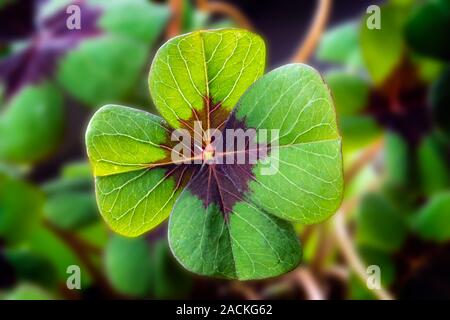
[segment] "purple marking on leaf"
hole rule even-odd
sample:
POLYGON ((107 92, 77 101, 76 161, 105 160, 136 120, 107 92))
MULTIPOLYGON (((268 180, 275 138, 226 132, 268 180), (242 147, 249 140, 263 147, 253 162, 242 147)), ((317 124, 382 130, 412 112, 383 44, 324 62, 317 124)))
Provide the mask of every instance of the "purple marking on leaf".
POLYGON ((78 46, 83 40, 100 35, 102 31, 97 25, 101 12, 99 8, 89 6, 82 1, 77 1, 76 4, 80 7, 81 17, 81 29, 68 30, 66 23, 69 16, 66 12, 65 7, 48 18, 43 21, 33 35, 28 39, 29 43, 25 48, 0 61, 0 81, 4 82, 6 87, 5 94, 8 99, 25 86, 31 84, 37 84, 42 81, 52 77, 59 61, 68 51, 78 46))
MULTIPOLYGON (((229 216, 232 212, 233 207, 236 202, 243 201, 245 193, 249 190, 248 183, 255 178, 252 170, 255 164, 249 162, 250 158, 258 160, 269 153, 270 147, 264 144, 257 144, 256 149, 250 149, 249 144, 247 139, 244 147, 240 149, 235 149, 232 153, 234 159, 233 163, 225 162, 225 156, 231 152, 224 147, 225 152, 215 156, 216 161, 208 162, 201 165, 199 172, 194 176, 187 186, 191 193, 202 200, 204 207, 207 208, 212 204, 217 205, 227 221, 229 216), (240 152, 245 154, 245 163, 241 164, 237 163, 237 156, 240 152)), ((226 129, 241 129, 246 131, 247 129, 242 121, 237 120, 233 112, 229 118, 223 130, 223 140, 226 140, 226 129)), ((226 146, 228 141, 222 141, 223 145, 226 146)))

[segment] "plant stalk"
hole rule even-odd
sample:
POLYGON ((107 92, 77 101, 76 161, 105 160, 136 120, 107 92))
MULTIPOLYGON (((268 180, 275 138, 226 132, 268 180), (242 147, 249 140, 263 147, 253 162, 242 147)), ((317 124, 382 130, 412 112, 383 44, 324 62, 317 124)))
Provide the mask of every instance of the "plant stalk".
POLYGON ((320 39, 321 35, 325 28, 331 11, 332 0, 318 0, 314 19, 309 28, 306 38, 302 42, 300 46, 292 59, 293 62, 302 63, 306 62, 310 57, 314 51, 320 39))

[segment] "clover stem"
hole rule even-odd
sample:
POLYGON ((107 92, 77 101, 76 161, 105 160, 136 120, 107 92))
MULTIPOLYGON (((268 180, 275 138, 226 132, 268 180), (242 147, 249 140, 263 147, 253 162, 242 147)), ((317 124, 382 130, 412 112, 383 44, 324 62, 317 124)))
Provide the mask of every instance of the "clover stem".
POLYGON ((166 37, 169 39, 174 37, 180 34, 181 32, 182 25, 183 9, 183 0, 169 0, 169 5, 171 12, 171 17, 168 25, 166 31, 166 37))
MULTIPOLYGON (((340 215, 337 225, 334 219, 331 221, 333 229, 331 231, 336 239, 338 239, 337 243, 331 242, 327 239, 321 239, 318 249, 312 261, 311 267, 318 272, 322 272, 321 267, 325 257, 329 255, 334 250, 334 246, 338 244, 338 248, 342 252, 348 263, 361 280, 365 283, 367 276, 364 268, 364 264, 352 245, 345 226, 345 218, 359 202, 362 197, 358 197, 345 201, 335 216, 340 215)), ((350 168, 346 174, 346 183, 350 183, 365 166, 369 164, 375 159, 383 145, 384 141, 382 138, 373 143, 370 147, 366 149, 350 168)), ((303 244, 305 245, 312 231, 320 232, 320 237, 325 237, 324 233, 319 230, 325 227, 321 225, 319 226, 309 226, 305 231, 303 237, 303 244)), ((376 189, 381 181, 377 180, 366 189, 365 192, 376 189)), ((386 290, 382 290, 379 296, 380 299, 386 299, 391 296, 386 290)))
POLYGON ((260 300, 263 298, 249 286, 242 282, 238 281, 232 281, 229 288, 230 290, 240 294, 246 299, 249 300, 260 300))
POLYGON ((95 253, 100 254, 101 250, 87 243, 83 240, 79 238, 75 235, 71 233, 61 229, 50 222, 46 220, 44 221, 44 225, 50 232, 54 234, 67 244, 73 251, 78 258, 83 264, 95 281, 101 288, 104 293, 114 298, 117 298, 115 292, 111 287, 101 271, 98 269, 92 261, 90 255, 91 253, 95 253))
POLYGON ((206 12, 208 4, 208 0, 197 0, 196 3, 197 1, 197 7, 201 10, 205 10, 206 12))
POLYGON ((316 227, 316 232, 318 232, 319 244, 314 256, 311 261, 311 269, 317 272, 322 272, 326 259, 333 250, 334 248, 334 243, 333 238, 328 229, 328 224, 321 224, 316 227))
MULTIPOLYGON (((364 285, 366 284, 367 276, 365 264, 359 256, 352 243, 345 224, 345 219, 347 215, 359 202, 360 198, 350 199, 343 203, 338 211, 334 216, 331 222, 333 226, 333 232, 336 239, 336 244, 350 267, 364 285)), ((345 179, 346 183, 350 183, 365 166, 373 161, 379 153, 384 144, 384 139, 381 138, 373 143, 370 147, 366 149, 350 168, 347 172, 345 179)), ((386 289, 382 288, 373 291, 377 298, 384 300, 392 300, 393 297, 386 289)), ((370 190, 378 187, 378 181, 368 189, 370 190)))
POLYGON ((241 27, 250 30, 254 30, 253 26, 249 20, 239 9, 228 3, 220 2, 209 2, 206 0, 197 0, 197 7, 201 10, 207 12, 211 14, 222 14, 227 16, 234 20, 235 23, 241 27))
POLYGON ((295 273, 295 278, 301 285, 304 289, 308 300, 324 300, 325 298, 323 293, 319 285, 311 272, 308 268, 299 268, 295 273))
POLYGON ((302 42, 300 46, 292 59, 293 62, 301 63, 307 61, 313 52, 319 41, 322 33, 327 23, 329 15, 331 10, 332 0, 318 0, 314 19, 309 28, 306 38, 302 42))
MULTIPOLYGON (((333 223, 333 228, 337 243, 339 249, 350 267, 364 285, 367 283, 368 275, 366 272, 366 267, 363 261, 362 261, 354 247, 346 228, 345 223, 345 218, 346 212, 350 211, 356 203, 347 206, 345 202, 334 216, 332 221, 333 223)), ((379 299, 384 300, 392 300, 393 296, 385 289, 382 287, 376 290, 372 290, 373 294, 379 299)))

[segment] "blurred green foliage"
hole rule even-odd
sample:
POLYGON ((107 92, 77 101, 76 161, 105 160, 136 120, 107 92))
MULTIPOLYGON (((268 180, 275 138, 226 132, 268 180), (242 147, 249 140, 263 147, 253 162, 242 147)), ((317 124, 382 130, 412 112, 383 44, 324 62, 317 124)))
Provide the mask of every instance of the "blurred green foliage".
POLYGON ((114 236, 111 240, 106 248, 105 257, 106 273, 112 284, 118 291, 126 295, 133 296, 145 296, 149 294, 153 286, 152 280, 153 280, 152 274, 154 273, 150 248, 149 244, 142 238, 127 238, 119 236, 114 236))
POLYGON ((39 222, 42 212, 43 196, 37 188, 13 177, 8 176, 0 172, 0 236, 6 243, 13 244, 19 243, 29 237, 34 231, 39 222))
POLYGON ((49 154, 61 140, 61 136, 63 132, 64 112, 62 95, 59 90, 49 83, 45 83, 37 86, 30 86, 24 89, 10 100, 3 108, 3 112, 0 115, 0 159, 10 162, 23 163, 33 162, 41 159, 49 154))
MULTIPOLYGON (((337 26, 325 34, 316 55, 317 60, 333 65, 333 69, 325 75, 335 99, 347 159, 353 159, 362 146, 370 146, 381 134, 384 138, 383 157, 376 162, 377 175, 382 178, 379 190, 361 194, 362 200, 355 210, 351 222, 354 226, 355 240, 359 252, 366 265, 380 265, 383 285, 403 294, 402 287, 408 287, 404 274, 421 274, 411 263, 430 253, 431 248, 444 248, 449 242, 450 213, 448 193, 450 189, 450 175, 449 104, 448 76, 449 48, 445 30, 449 30, 450 16, 450 2, 443 0, 424 1, 387 1, 381 5, 381 29, 368 29, 366 22, 370 14, 364 14, 359 23, 346 23, 337 26), (355 63, 357 54, 361 53, 361 63, 355 63), (364 124, 356 125, 364 118, 370 119, 364 124)), ((351 275, 349 296, 358 299, 368 299, 376 297, 357 276, 351 275)), ((374 181, 368 180, 363 184, 358 177, 349 186, 352 196, 359 193, 353 185, 363 188, 374 181)), ((442 279, 447 287, 449 282, 442 279)), ((410 296, 421 294, 417 292, 410 296)))
MULTIPOLYGON (((158 236, 131 240, 112 235, 99 218, 94 199, 94 186, 87 162, 70 162, 83 157, 76 144, 69 144, 73 134, 81 145, 86 118, 104 103, 128 103, 152 110, 148 97, 147 76, 154 52, 163 43, 170 12, 168 5, 145 0, 88 0, 89 5, 98 5, 103 9, 99 21, 101 36, 86 39, 58 60, 55 72, 37 83, 31 83, 7 98, 5 83, 0 83, 0 299, 17 299, 90 298, 94 297, 181 298, 191 296, 197 280, 183 271, 173 259, 166 241, 158 236), (82 290, 69 293, 64 289, 69 265, 80 265, 82 290), (72 151, 64 154, 64 148, 72 151)), ((449 41, 450 5, 447 0, 390 0, 381 5, 381 30, 369 30, 366 26, 367 13, 357 21, 347 21, 328 30, 323 36, 316 54, 316 60, 330 68, 323 74, 334 97, 343 139, 344 155, 348 168, 364 149, 383 137, 385 146, 373 165, 366 167, 346 187, 347 199, 362 198, 348 218, 358 252, 366 265, 378 265, 381 269, 381 283, 400 297, 411 279, 404 276, 409 274, 433 276, 429 265, 437 262, 427 256, 437 250, 445 258, 450 238, 450 119, 448 110, 450 103, 449 41), (382 184, 376 190, 366 191, 374 183, 382 184), (420 137, 414 141, 407 135, 412 132, 420 137), (415 117, 426 122, 425 131, 415 117), (406 88, 409 81, 414 82, 414 90, 406 88), (417 267, 416 261, 423 261, 426 267, 417 267), (396 110, 394 101, 400 101, 400 110, 396 110), (395 81, 403 85, 395 92, 395 81)), ((217 22, 186 0, 183 15, 182 32, 215 26, 230 25, 228 19, 217 22)), ((349 298, 372 299, 374 294, 352 273, 345 287, 349 298)), ((305 263, 313 264, 325 233, 315 230, 305 248, 305 263)), ((36 14, 36 18, 49 17, 71 1, 50 0, 36 14)), ((29 43, 21 41, 0 46, 0 61, 12 56, 29 43)), ((333 251, 325 260, 328 265, 341 264, 341 258, 333 251)), ((0 11, 17 0, 0 1, 0 11)), ((448 279, 440 278, 439 285, 450 287, 448 279)), ((425 281, 420 290, 431 292, 425 281)), ((448 270, 448 264, 434 267, 448 270)), ((303 235, 307 227, 297 229, 303 235)))

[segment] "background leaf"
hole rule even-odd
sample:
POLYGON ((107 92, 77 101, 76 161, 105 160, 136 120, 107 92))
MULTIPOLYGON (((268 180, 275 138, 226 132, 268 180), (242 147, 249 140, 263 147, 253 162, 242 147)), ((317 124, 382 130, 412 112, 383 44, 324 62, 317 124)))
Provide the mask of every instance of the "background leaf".
POLYGON ((97 0, 90 0, 89 3, 100 5, 105 9, 100 20, 100 26, 104 29, 115 34, 129 37, 142 42, 151 47, 159 37, 163 31, 163 29, 169 18, 170 13, 167 6, 166 6, 143 0, 111 0, 107 1, 97 0))
POLYGON ((0 238, 4 239, 8 243, 18 243, 28 238, 38 224, 42 211, 43 198, 41 193, 34 187, 23 181, 5 175, 0 172, 0 238))
POLYGON ((18 286, 6 294, 2 299, 7 300, 53 300, 55 297, 45 290, 33 284, 23 283, 18 286))
POLYGON ((147 47, 143 44, 134 40, 119 36, 107 35, 100 38, 87 40, 80 44, 78 48, 68 53, 62 60, 59 67, 57 77, 60 84, 73 96, 90 107, 97 108, 106 103, 119 102, 135 87, 141 73, 147 61, 147 47))
POLYGON ((66 193, 62 193, 52 196, 46 203, 44 207, 45 216, 50 221, 62 229, 77 229, 93 222, 97 220, 98 214, 95 198, 93 194, 84 192, 68 192, 66 193))
POLYGON ((409 45, 416 51, 421 54, 450 61, 450 46, 443 31, 444 30, 450 30, 450 3, 445 0, 428 0, 418 5, 408 18, 405 29, 405 35, 409 45))
POLYGON ((378 123, 369 115, 364 113, 364 109, 368 106, 370 90, 369 83, 360 75, 355 73, 342 71, 331 71, 326 74, 325 78, 333 96, 336 110, 339 115, 339 119, 338 123, 340 127, 343 137, 344 148, 351 150, 355 148, 360 147, 374 140, 381 132, 378 123))
POLYGON ((59 91, 49 83, 36 86, 29 86, 25 88, 18 94, 13 97, 6 105, 1 108, 0 119, 0 159, 11 162, 22 163, 28 163, 40 160, 49 154, 57 145, 61 139, 64 121, 63 100, 59 91))
POLYGON ((136 297, 140 297, 148 295, 152 287, 152 282, 154 269, 152 262, 150 247, 143 238, 130 239, 119 236, 113 236, 106 249, 105 263, 106 273, 113 287, 121 293, 136 297))
POLYGON ((93 281, 89 272, 73 250, 73 249, 56 234, 52 231, 45 227, 40 226, 35 228, 27 244, 32 251, 50 261, 56 271, 59 282, 66 283, 67 277, 68 276, 67 271, 68 266, 75 265, 80 267, 81 275, 81 284, 82 288, 88 288, 93 281))
POLYGON ((410 153, 409 147, 405 141, 401 136, 396 133, 392 132, 388 132, 386 135, 385 154, 385 163, 389 181, 395 185, 403 186, 407 184, 409 180, 409 175, 411 168, 409 161, 410 153))
POLYGON ((439 128, 443 132, 450 138, 450 117, 448 117, 448 107, 450 104, 450 70, 448 67, 441 75, 433 84, 430 90, 430 98, 432 109, 433 119, 439 128))
POLYGON ((421 183, 424 193, 431 196, 432 194, 449 188, 450 184, 450 174, 448 166, 448 162, 446 155, 445 144, 441 143, 435 136, 429 136, 424 139, 418 149, 418 168, 421 183))
POLYGON ((356 74, 347 72, 332 71, 326 74, 325 78, 334 98, 336 110, 341 116, 350 115, 355 115, 367 105, 369 96, 369 84, 360 76, 356 74))
POLYGON ((358 67, 362 66, 362 59, 359 44, 359 36, 358 25, 353 22, 349 22, 334 27, 326 32, 324 36, 320 40, 319 46, 316 53, 316 58, 320 61, 343 64, 344 65, 354 67, 358 67))
POLYGON ((440 242, 444 242, 450 239, 450 199, 450 192, 436 193, 423 208, 421 208, 413 220, 413 225, 418 234, 425 239, 440 242))
POLYGON ((370 29, 367 27, 366 20, 369 15, 366 15, 361 24, 360 29, 360 38, 363 60, 372 79, 376 85, 381 84, 393 71, 396 66, 398 66, 401 60, 404 46, 402 34, 404 21, 406 17, 407 11, 403 6, 391 2, 381 6, 381 29, 370 29))
POLYGON ((357 230, 356 239, 359 244, 385 252, 392 252, 399 249, 403 244, 407 233, 406 223, 396 207, 384 196, 380 194, 367 194, 364 198, 362 202, 356 219, 357 223, 357 230))
POLYGON ((55 286, 57 277, 56 271, 53 265, 44 257, 35 253, 29 249, 21 248, 19 249, 12 249, 6 250, 5 255, 9 263, 14 267, 16 275, 19 281, 30 282, 36 283, 44 286, 53 287, 55 286))
POLYGON ((192 280, 189 274, 179 266, 171 252, 166 239, 155 242, 153 250, 153 259, 155 267, 154 278, 154 296, 159 299, 178 298, 185 298, 190 291, 192 286, 192 280))

